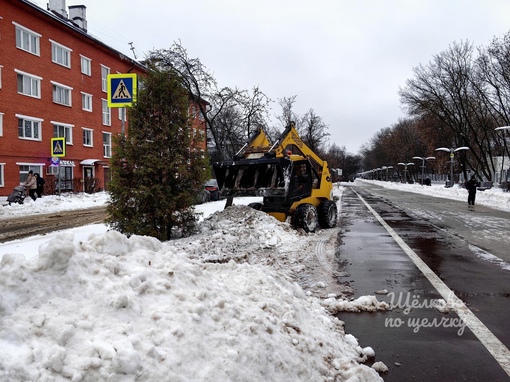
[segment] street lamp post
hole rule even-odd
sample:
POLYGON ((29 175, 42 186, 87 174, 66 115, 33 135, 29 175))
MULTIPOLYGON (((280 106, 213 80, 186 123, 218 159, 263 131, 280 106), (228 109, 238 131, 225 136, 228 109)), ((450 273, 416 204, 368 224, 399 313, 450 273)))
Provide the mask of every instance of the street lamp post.
POLYGON ((407 167, 411 165, 416 165, 412 162, 406 163, 401 162, 399 163, 398 164, 398 165, 402 165, 405 166, 404 169, 404 183, 407 183, 407 167))
MULTIPOLYGON (((500 183, 504 182, 503 181, 502 176, 503 178, 503 172, 505 160, 504 154, 504 150, 503 152, 502 159, 501 172, 501 176, 500 183)), ((510 126, 504 126, 500 127, 494 129, 497 131, 499 131, 510 130, 510 126)), ((507 168, 506 178, 505 176, 505 182, 508 177, 508 170, 507 168)), ((503 135, 503 139, 505 139, 504 136, 504 132, 503 135)), ((506 146, 506 141, 505 143, 505 148, 506 146)))
POLYGON ((384 180, 388 181, 388 170, 393 168, 393 166, 384 166, 383 168, 387 169, 386 170, 386 179, 384 180))
POLYGON ((412 158, 414 159, 418 159, 422 160, 422 167, 421 165, 422 171, 421 184, 424 185, 424 172, 425 164, 424 164, 426 160, 435 160, 436 158, 432 156, 428 157, 422 157, 416 156, 412 158))
POLYGON ((452 187, 454 183, 453 176, 453 166, 455 154, 455 152, 463 150, 469 150, 469 148, 468 147, 450 148, 440 147, 442 148, 438 148, 434 151, 441 151, 450 152, 451 168, 451 175, 450 179, 451 185, 452 187))

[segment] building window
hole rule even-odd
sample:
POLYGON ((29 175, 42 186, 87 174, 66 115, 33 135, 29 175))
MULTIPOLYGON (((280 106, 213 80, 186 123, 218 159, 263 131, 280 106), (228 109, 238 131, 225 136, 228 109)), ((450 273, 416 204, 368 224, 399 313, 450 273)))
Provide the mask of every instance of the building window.
POLYGON ((108 107, 108 105, 107 100, 103 99, 102 100, 102 121, 103 125, 110 126, 111 126, 111 108, 108 107))
POLYGON ((72 50, 62 45, 57 43, 54 41, 50 40, 52 47, 52 62, 53 62, 66 67, 69 68, 71 67, 71 52, 72 50))
POLYGON ((56 103, 68 106, 72 106, 71 102, 72 98, 71 94, 72 88, 52 81, 51 82, 53 86, 53 102, 56 103))
POLYGON ((18 118, 18 137, 22 139, 36 140, 40 141, 42 140, 41 131, 41 124, 43 120, 25 116, 20 115, 16 115, 18 118))
POLYGON ((82 109, 86 111, 92 112, 92 96, 91 94, 83 93, 82 91, 82 109))
POLYGON ((57 138, 62 137, 64 137, 66 141, 66 144, 72 145, 73 144, 72 135, 72 129, 73 125, 65 124, 64 124, 57 122, 52 121, 51 123, 54 125, 54 132, 53 137, 57 138))
POLYGON ((107 92, 107 77, 110 73, 110 68, 109 68, 105 66, 101 65, 101 74, 102 86, 102 90, 103 92, 107 92))
POLYGON ((2 70, 3 66, 1 64, 0 66, 0 90, 2 87, 2 70))
POLYGON ((93 130, 91 129, 83 128, 83 145, 87 147, 93 147, 93 130))
POLYGON ((40 165, 28 164, 24 164, 19 166, 20 182, 20 183, 24 183, 26 180, 28 176, 29 171, 33 171, 33 173, 43 174, 42 173, 42 166, 40 165))
POLYGON ((103 154, 105 158, 110 158, 111 156, 111 133, 107 133, 103 132, 103 154))
POLYGON ((91 59, 84 56, 80 56, 81 58, 81 73, 85 74, 86 75, 91 76, 91 59))
POLYGON ((41 91, 41 82, 42 78, 37 76, 32 75, 24 72, 19 71, 15 69, 15 71, 17 74, 17 83, 18 93, 29 96, 37 98, 42 98, 40 97, 41 91))
POLYGON ((3 116, 4 114, 0 112, 0 137, 4 136, 3 135, 3 116))
POLYGON ((0 163, 0 187, 4 187, 5 186, 4 179, 4 169, 5 163, 0 163))
POLYGON ((66 166, 62 164, 58 166, 49 166, 47 169, 47 175, 55 175, 56 184, 56 188, 62 191, 73 191, 73 172, 74 174, 73 166, 66 166))
POLYGON ((38 56, 40 55, 40 39, 41 35, 22 26, 13 22, 16 28, 16 47, 20 49, 24 50, 38 56))

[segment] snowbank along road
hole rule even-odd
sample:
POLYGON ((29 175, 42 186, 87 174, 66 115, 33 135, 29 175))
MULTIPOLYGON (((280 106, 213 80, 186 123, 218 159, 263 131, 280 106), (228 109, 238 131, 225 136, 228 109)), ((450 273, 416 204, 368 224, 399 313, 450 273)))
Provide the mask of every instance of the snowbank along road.
POLYGON ((53 213, 37 215, 33 215, 22 217, 13 217, 1 220, 0 227, 0 243, 23 238, 39 234, 43 234, 50 233, 55 231, 77 227, 89 224, 102 223, 106 217, 106 208, 103 206, 80 210, 66 211, 62 211, 57 213, 53 213))

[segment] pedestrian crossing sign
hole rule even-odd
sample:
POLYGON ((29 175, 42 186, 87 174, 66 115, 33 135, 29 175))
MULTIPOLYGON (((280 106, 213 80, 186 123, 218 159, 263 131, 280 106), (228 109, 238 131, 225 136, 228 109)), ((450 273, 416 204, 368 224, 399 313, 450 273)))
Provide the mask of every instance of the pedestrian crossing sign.
POLYGON ((137 84, 137 74, 131 73, 125 74, 109 74, 107 77, 107 97, 108 107, 115 108, 131 106, 136 102, 137 84))
POLYGON ((61 157, 65 157, 66 153, 66 146, 65 137, 60 137, 56 138, 51 138, 51 157, 57 157, 55 158, 61 157))

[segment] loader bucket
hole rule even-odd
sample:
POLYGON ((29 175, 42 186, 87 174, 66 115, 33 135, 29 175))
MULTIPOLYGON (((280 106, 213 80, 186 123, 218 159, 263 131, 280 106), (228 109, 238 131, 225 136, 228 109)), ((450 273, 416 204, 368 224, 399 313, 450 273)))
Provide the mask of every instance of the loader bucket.
POLYGON ((292 165, 291 161, 285 158, 279 158, 264 156, 257 159, 244 159, 233 161, 218 162, 213 164, 213 167, 220 190, 221 195, 226 197, 231 196, 251 196, 274 197, 281 197, 285 198, 287 194, 290 176, 289 176, 292 165))

